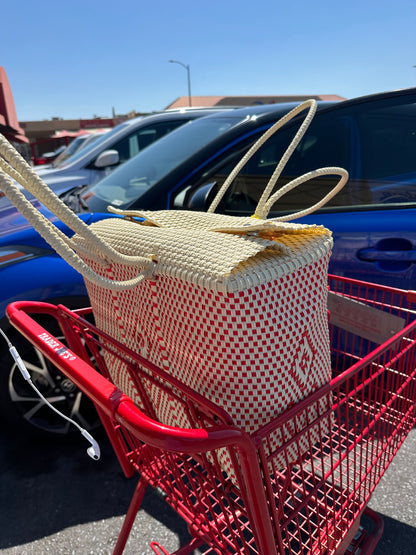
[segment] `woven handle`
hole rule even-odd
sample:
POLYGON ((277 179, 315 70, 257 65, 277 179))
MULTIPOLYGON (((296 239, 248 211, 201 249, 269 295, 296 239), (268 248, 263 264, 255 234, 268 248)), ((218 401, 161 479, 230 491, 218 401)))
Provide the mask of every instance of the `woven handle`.
POLYGON ((303 122, 274 171, 259 201, 253 216, 260 219, 266 219, 271 207, 279 198, 292 189, 305 182, 318 176, 327 175, 339 175, 341 179, 333 189, 323 199, 307 209, 285 216, 272 219, 276 221, 282 221, 302 217, 313 212, 328 202, 333 196, 339 192, 348 180, 348 173, 345 169, 337 167, 325 167, 307 173, 291 181, 274 194, 271 193, 286 164, 308 128, 316 112, 317 104, 316 100, 310 99, 298 105, 275 123, 257 140, 234 168, 226 179, 209 207, 208 212, 214 212, 225 193, 237 175, 251 157, 275 132, 301 112, 308 108, 308 112, 303 122))
MULTIPOLYGON (((4 137, 0 133, 0 188, 8 198, 25 218, 64 260, 91 282, 115 290, 127 289, 134 286, 147 276, 148 271, 153 261, 149 258, 124 255, 118 252, 93 232, 89 226, 84 222, 61 201, 4 137), (74 232, 85 240, 85 245, 81 248, 94 260, 106 265, 112 262, 137 266, 144 269, 133 278, 125 281, 114 281, 97 274, 75 251, 75 243, 54 225, 40 212, 34 206, 23 194, 20 189, 19 184, 41 202, 56 216, 74 232)), ((77 244, 76 248, 80 251, 81 247, 77 244)))

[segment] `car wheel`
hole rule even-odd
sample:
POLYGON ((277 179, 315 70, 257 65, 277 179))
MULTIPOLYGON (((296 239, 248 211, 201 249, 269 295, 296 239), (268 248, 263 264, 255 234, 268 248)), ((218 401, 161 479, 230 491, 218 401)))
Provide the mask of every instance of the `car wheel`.
MULTIPOLYGON (((0 354, 0 412, 3 418, 13 430, 19 429, 29 435, 49 439, 62 437, 69 438, 79 436, 79 432, 74 425, 61 417, 48 407, 23 377, 7 349, 2 348, 0 354)), ((31 376, 31 380, 47 400, 58 410, 77 422, 80 426, 89 431, 99 428, 101 423, 92 402, 65 376, 61 373, 32 345, 20 335, 14 333, 9 337, 19 353, 31 376)), ((56 338, 63 342, 62 332, 54 329, 56 338)), ((50 331, 52 326, 47 326, 50 331)))

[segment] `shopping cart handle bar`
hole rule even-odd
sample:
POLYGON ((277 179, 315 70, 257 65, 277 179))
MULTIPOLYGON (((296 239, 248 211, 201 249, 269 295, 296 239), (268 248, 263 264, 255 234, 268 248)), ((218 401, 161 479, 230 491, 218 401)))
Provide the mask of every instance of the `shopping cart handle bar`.
POLYGON ((81 389, 88 397, 108 414, 110 407, 110 416, 115 410, 120 398, 117 394, 117 388, 83 360, 72 352, 69 348, 54 337, 28 314, 41 314, 51 316, 60 322, 57 306, 47 303, 32 301, 18 301, 7 305, 6 314, 11 324, 47 358, 81 389))
POLYGON ((72 352, 69 348, 53 337, 27 313, 52 315, 59 323, 59 307, 51 304, 32 301, 16 301, 7 307, 6 312, 10 322, 16 328, 33 344, 109 417, 114 418, 121 423, 144 442, 157 448, 188 453, 204 452, 228 445, 240 446, 244 451, 252 449, 252 442, 250 436, 243 430, 239 428, 225 425, 207 428, 185 429, 164 425, 148 417, 135 405, 131 399, 97 371, 89 364, 72 352))
POLYGON ((142 413, 129 397, 122 392, 89 364, 56 339, 51 337, 42 326, 30 317, 28 313, 46 314, 53 317, 65 327, 65 320, 60 308, 51 304, 31 301, 25 302, 19 301, 9 305, 6 310, 10 322, 31 342, 61 371, 102 410, 105 415, 116 420, 126 427, 134 436, 151 446, 165 450, 191 454, 202 453, 228 446, 237 448, 242 471, 241 476, 245 483, 243 487, 246 492, 248 505, 251 509, 253 522, 260 553, 276 555, 276 547, 271 522, 263 516, 268 512, 264 489, 256 486, 263 481, 257 459, 257 451, 253 441, 247 432, 234 426, 224 424, 203 429, 186 429, 167 426, 153 420, 142 413), (52 341, 43 339, 48 336, 52 341))
POLYGON ((117 408, 116 419, 137 436, 137 430, 140 429, 140 439, 146 443, 160 449, 186 453, 200 453, 231 445, 245 448, 247 444, 252 445, 250 436, 240 428, 227 425, 221 425, 204 429, 200 428, 187 429, 168 426, 153 420, 142 413, 129 397, 125 396, 117 408))

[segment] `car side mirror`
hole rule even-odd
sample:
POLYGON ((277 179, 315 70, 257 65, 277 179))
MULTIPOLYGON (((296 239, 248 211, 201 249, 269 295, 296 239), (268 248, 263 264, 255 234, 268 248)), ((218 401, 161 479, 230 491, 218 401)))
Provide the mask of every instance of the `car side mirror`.
POLYGON ((118 150, 106 150, 99 155, 95 161, 94 166, 99 169, 105 168, 110 166, 114 166, 118 164, 120 160, 118 150))
POLYGON ((217 182, 211 182, 202 186, 193 193, 190 197, 187 203, 187 208, 191 210, 206 212, 213 200, 217 191, 217 182))

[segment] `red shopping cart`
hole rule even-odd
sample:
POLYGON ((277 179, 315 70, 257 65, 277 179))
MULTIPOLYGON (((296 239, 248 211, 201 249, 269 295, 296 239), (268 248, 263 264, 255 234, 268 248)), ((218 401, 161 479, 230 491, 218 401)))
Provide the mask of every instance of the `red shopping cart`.
MULTIPOLYGON (((367 507, 371 494, 416 420, 416 294, 329 275, 329 305, 333 377, 331 382, 287 410, 251 435, 235 426, 226 412, 142 357, 103 333, 89 322, 90 309, 71 311, 64 307, 35 302, 14 302, 7 309, 9 319, 31 342, 93 401, 126 476, 138 473, 140 477, 114 551, 122 553, 147 486, 157 489, 173 509, 186 521, 192 540, 175 553, 185 555, 198 548, 204 553, 231 554, 335 554, 373 551, 382 533, 382 520, 367 507), (188 429, 174 428, 157 421, 154 405, 155 392, 181 407, 192 426, 188 429), (141 402, 135 403, 111 383, 109 364, 121 364, 129 371, 141 402), (65 346, 37 322, 38 315, 53 317, 60 325, 65 337, 65 346), (373 528, 368 532, 359 526, 364 512, 373 520, 373 528), (232 466, 232 476, 226 473, 220 463, 225 453, 232 466), (282 440, 277 448, 269 440, 279 432, 282 440)), ((151 545, 155 553, 166 554, 166 550, 156 542, 151 545)))

